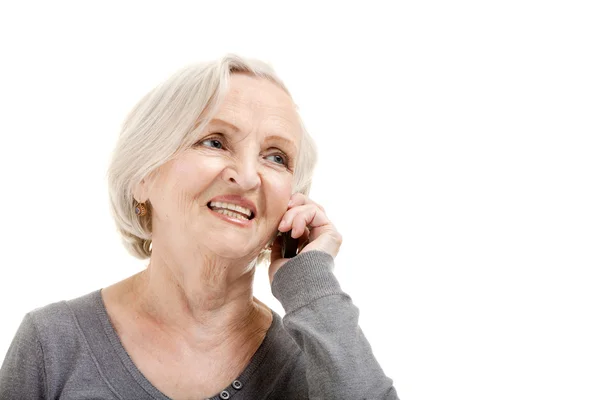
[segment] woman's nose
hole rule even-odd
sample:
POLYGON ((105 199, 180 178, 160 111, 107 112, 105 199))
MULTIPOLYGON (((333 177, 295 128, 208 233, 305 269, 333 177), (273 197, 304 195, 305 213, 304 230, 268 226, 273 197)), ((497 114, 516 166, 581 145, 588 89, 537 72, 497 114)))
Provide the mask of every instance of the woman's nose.
POLYGON ((260 178, 258 172, 258 166, 257 161, 247 157, 248 158, 241 159, 236 163, 228 167, 225 172, 224 175, 225 180, 230 183, 236 183, 242 190, 247 191, 254 189, 260 184, 260 178))

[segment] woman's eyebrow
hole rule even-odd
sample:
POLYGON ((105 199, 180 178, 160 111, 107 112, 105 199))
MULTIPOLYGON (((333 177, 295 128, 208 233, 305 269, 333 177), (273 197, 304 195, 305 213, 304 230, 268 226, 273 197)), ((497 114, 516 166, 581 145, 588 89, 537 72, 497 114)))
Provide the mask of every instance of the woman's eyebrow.
POLYGON ((266 143, 267 142, 272 141, 278 141, 283 142, 287 145, 291 147, 295 152, 297 152, 297 148, 294 142, 282 136, 276 135, 270 135, 265 138, 266 143))
POLYGON ((214 123, 218 124, 222 124, 227 126, 231 129, 236 132, 238 132, 241 130, 236 126, 234 124, 222 119, 218 118, 213 118, 210 122, 210 124, 214 124, 214 123))

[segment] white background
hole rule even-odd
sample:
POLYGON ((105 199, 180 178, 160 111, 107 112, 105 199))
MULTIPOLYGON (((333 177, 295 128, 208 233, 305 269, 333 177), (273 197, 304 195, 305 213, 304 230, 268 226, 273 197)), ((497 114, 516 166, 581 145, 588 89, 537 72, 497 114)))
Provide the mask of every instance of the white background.
MULTIPOLYGON (((336 263, 336 275, 361 311, 360 324, 386 374, 393 379, 401 399, 600 399, 600 243, 600 140, 600 28, 596 1, 461 1, 365 2, 359 5, 318 2, 199 2, 187 3, 115 2, 3 2, 0 8, 0 175, 2 223, 0 233, 0 355, 2 359, 25 312, 52 302, 77 297, 125 278, 146 265, 125 254, 109 216, 105 172, 123 117, 142 95, 182 66, 233 52, 270 61, 289 87, 321 152, 311 198, 323 205, 345 239, 336 263)), ((256 273, 256 296, 281 313, 281 308, 270 292, 265 269, 256 273)))

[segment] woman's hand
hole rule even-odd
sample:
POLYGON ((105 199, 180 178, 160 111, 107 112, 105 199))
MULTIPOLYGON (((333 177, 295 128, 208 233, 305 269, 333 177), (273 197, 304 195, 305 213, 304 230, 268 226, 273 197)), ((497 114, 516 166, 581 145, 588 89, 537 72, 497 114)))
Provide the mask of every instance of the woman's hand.
MULTIPOLYGON (((299 254, 313 250, 318 250, 326 252, 335 258, 342 243, 342 237, 335 227, 327 217, 322 206, 309 199, 308 197, 300 193, 295 193, 291 198, 288 209, 284 215, 278 229, 281 232, 286 232, 292 229, 292 238, 299 238, 299 254)), ((275 274, 289 259, 281 257, 281 237, 278 237, 271 247, 271 263, 269 269, 269 275, 271 284, 275 274)))

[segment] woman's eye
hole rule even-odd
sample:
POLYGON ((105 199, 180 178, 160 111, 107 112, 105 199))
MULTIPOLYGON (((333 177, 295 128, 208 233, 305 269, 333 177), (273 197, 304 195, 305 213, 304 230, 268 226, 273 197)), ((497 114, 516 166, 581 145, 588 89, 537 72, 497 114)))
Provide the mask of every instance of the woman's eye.
POLYGON ((208 143, 212 144, 207 147, 213 147, 218 149, 222 149, 223 147, 222 143, 220 140, 216 139, 207 139, 200 142, 198 143, 201 144, 208 143))
POLYGON ((287 165, 287 161, 286 161, 285 157, 279 154, 274 154, 267 157, 274 157, 276 163, 283 165, 287 165))

